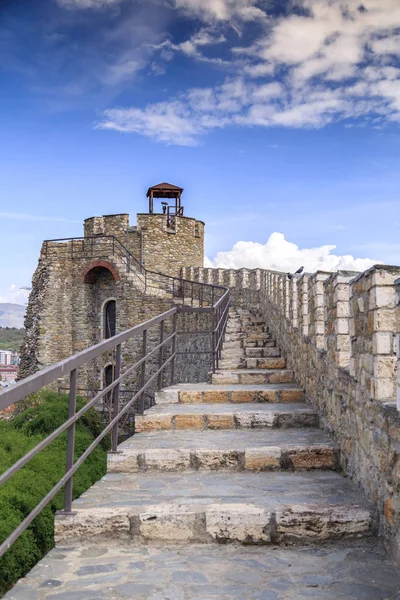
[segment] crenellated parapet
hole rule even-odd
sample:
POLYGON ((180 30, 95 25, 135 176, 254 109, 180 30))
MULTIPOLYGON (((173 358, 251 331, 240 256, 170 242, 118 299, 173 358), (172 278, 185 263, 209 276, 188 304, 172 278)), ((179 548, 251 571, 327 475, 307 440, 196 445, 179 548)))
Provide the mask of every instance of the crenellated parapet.
POLYGON ((290 278, 284 273, 259 269, 237 269, 186 268, 182 273, 184 277, 226 285, 232 289, 234 301, 266 307, 277 328, 289 335, 304 338, 317 350, 326 354, 333 364, 347 370, 368 392, 371 399, 393 403, 397 394, 396 333, 400 333, 399 324, 399 306, 396 302, 396 289, 400 290, 400 282, 395 287, 395 280, 400 278, 400 267, 378 265, 363 273, 341 271, 334 273, 319 271, 313 274, 306 273, 290 278))

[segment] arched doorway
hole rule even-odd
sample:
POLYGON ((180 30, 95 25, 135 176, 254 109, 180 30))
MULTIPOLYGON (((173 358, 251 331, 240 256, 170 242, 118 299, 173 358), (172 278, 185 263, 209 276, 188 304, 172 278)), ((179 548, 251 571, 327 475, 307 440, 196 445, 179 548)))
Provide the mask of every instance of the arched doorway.
POLYGON ((104 340, 114 336, 116 333, 116 301, 112 299, 105 303, 103 310, 103 322, 104 326, 103 330, 103 334, 104 340))

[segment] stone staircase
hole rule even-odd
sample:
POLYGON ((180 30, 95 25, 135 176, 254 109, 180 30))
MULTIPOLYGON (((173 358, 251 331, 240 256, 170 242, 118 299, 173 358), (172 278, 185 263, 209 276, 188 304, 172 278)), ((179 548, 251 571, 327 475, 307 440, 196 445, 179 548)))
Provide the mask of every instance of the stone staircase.
POLYGON ((304 401, 302 389, 296 384, 262 318, 245 310, 231 308, 219 371, 210 376, 210 383, 175 385, 158 392, 155 406, 136 418, 136 435, 120 445, 117 453, 109 453, 107 474, 73 503, 73 515, 56 517, 56 548, 5 596, 7 600, 120 600, 128 598, 158 600, 223 600, 239 598, 259 600, 342 599, 399 600, 400 579, 376 537, 373 510, 357 487, 340 474, 338 450, 329 437, 318 428, 318 416, 304 401))
POLYGON ((134 541, 165 541, 221 543, 229 541, 245 544, 271 544, 302 543, 370 536, 374 529, 373 515, 361 492, 339 474, 338 450, 327 435, 318 429, 318 416, 304 401, 302 389, 295 384, 293 372, 288 369, 262 319, 246 310, 231 309, 219 370, 210 376, 210 383, 176 385, 158 392, 155 406, 136 418, 136 435, 120 445, 118 453, 108 455, 108 475, 74 502, 75 516, 57 519, 56 538, 64 542, 112 538, 134 541))

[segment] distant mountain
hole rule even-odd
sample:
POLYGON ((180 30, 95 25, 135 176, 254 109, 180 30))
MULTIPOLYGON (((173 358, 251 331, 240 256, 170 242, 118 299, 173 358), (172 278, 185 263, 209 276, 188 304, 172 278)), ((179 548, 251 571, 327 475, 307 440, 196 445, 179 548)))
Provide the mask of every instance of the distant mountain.
POLYGON ((7 303, 0 303, 0 327, 10 327, 23 328, 24 324, 24 317, 26 310, 26 306, 21 305, 17 304, 7 303))

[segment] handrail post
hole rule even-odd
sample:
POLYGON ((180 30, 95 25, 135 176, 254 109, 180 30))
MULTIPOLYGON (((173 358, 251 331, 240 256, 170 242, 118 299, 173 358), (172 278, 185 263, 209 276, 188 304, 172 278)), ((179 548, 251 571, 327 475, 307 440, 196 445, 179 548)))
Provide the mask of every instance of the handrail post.
MULTIPOLYGON (((73 369, 70 373, 70 389, 69 396, 68 419, 74 416, 76 412, 77 384, 77 369, 73 369)), ((75 431, 75 422, 68 428, 67 435, 67 446, 66 469, 66 473, 74 465, 74 453, 75 431)), ((73 476, 71 476, 66 483, 65 488, 64 509, 64 513, 71 513, 72 507, 73 483, 73 476)))
MULTIPOLYGON (((159 343, 162 344, 164 340, 164 319, 160 324, 160 338, 159 343)), ((163 364, 163 346, 161 346, 159 353, 159 369, 161 369, 163 364)), ((158 376, 158 380, 157 383, 158 389, 161 389, 162 385, 162 372, 161 370, 158 376)))
MULTIPOLYGON (((146 328, 143 332, 142 353, 142 358, 145 359, 147 351, 147 331, 146 328)), ((143 388, 145 384, 146 372, 146 360, 144 360, 142 364, 141 371, 141 388, 143 388)), ((140 395, 139 404, 139 414, 144 414, 144 389, 140 395)))
POLYGON ((174 385, 175 379, 175 373, 176 351, 176 347, 177 325, 177 313, 175 312, 173 316, 173 330, 174 336, 172 342, 172 350, 171 371, 171 385, 174 385))
MULTIPOLYGON (((112 406, 112 420, 118 415, 119 409, 120 385, 118 382, 113 389, 112 406)), ((114 380, 119 379, 121 372, 121 344, 118 344, 116 350, 116 355, 114 373, 114 380)), ((111 448, 112 452, 117 452, 118 442, 118 428, 119 424, 118 420, 113 427, 111 434, 111 448)))

